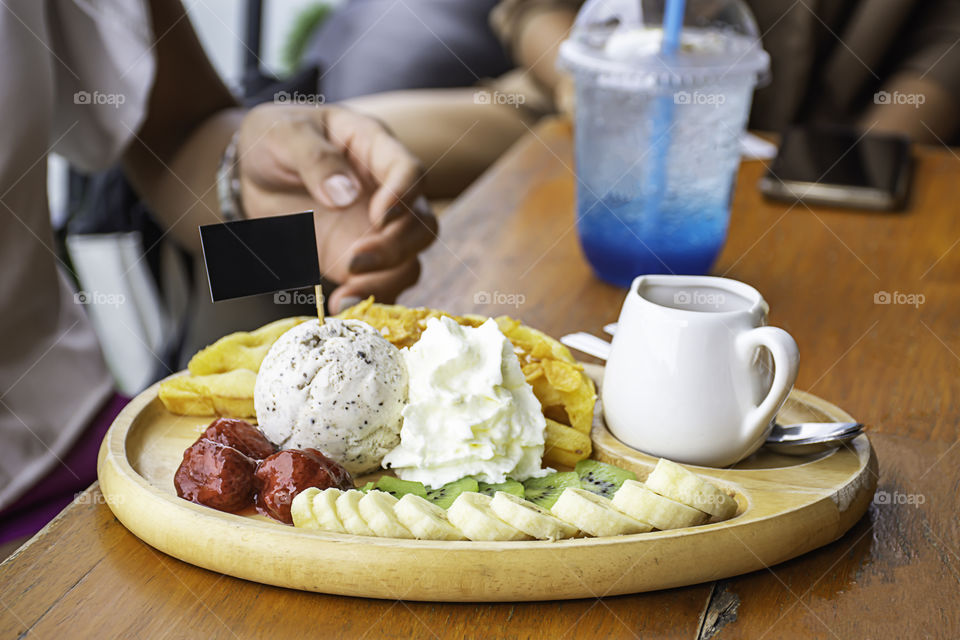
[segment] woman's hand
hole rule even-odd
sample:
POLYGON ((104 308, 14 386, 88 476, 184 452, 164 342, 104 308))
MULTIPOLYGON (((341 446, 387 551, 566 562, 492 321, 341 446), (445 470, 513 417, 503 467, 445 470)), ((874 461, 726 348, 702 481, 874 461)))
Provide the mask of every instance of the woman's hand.
POLYGON ((436 238, 437 222, 419 191, 423 171, 418 161, 377 121, 343 108, 331 106, 298 106, 269 104, 256 107, 245 116, 240 129, 238 153, 242 203, 249 218, 261 217, 314 209, 320 267, 325 277, 342 284, 330 298, 331 310, 338 310, 343 298, 372 295, 389 302, 419 277, 418 254, 436 238))
POLYGON ((241 192, 247 214, 254 218, 314 209, 320 265, 327 277, 342 284, 330 298, 331 309, 338 309, 343 298, 373 294, 387 302, 416 281, 419 271, 417 256, 436 236, 437 221, 423 202, 417 205, 423 172, 417 160, 376 121, 335 106, 264 105, 243 113, 210 64, 179 0, 150 0, 151 18, 156 35, 157 69, 146 118, 124 155, 124 168, 134 187, 173 238, 194 254, 201 251, 197 226, 221 222, 216 181, 218 163, 231 136, 239 129, 238 151, 241 192))

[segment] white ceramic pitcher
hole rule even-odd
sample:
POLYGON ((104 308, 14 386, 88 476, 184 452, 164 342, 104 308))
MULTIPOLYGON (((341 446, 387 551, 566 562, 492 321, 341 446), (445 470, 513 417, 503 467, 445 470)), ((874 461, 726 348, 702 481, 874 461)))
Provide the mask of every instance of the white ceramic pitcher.
POLYGON ((799 360, 796 341, 782 329, 764 326, 768 306, 756 289, 735 280, 705 276, 646 275, 635 278, 623 305, 604 376, 602 398, 608 429, 625 444, 650 454, 685 463, 717 467, 731 465, 757 451, 768 435, 773 421, 795 382, 799 360))

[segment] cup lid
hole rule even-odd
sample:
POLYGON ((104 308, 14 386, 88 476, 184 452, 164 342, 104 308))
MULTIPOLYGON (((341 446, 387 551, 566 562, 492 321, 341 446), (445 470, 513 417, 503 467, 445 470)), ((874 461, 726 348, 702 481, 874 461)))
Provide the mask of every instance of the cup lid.
POLYGON ((759 82, 765 81, 769 66, 769 56, 762 48, 755 20, 743 0, 686 0, 680 46, 675 54, 667 57, 661 53, 665 0, 588 0, 578 14, 569 38, 561 44, 558 63, 561 68, 601 75, 607 84, 678 87, 694 85, 724 77, 749 75, 759 82))

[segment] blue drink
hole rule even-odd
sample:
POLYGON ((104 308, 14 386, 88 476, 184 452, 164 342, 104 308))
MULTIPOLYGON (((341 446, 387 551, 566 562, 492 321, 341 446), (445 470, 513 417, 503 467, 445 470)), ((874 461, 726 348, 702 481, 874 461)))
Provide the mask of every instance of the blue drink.
MULTIPOLYGON (((758 72, 769 63, 748 24, 743 30, 684 28, 680 53, 668 60, 659 56, 660 30, 622 24, 611 32, 604 2, 590 2, 582 9, 572 36, 561 48, 561 61, 574 75, 576 93, 575 150, 577 181, 577 228, 585 256, 600 278, 626 288, 637 275, 650 273, 705 274, 711 269, 725 242, 729 222, 731 194, 740 160, 739 140, 744 131, 758 72)), ((688 0, 688 16, 711 5, 688 0)))
POLYGON ((600 278, 625 287, 640 273, 705 274, 710 270, 725 241, 729 218, 731 193, 739 162, 739 142, 748 112, 753 82, 722 82, 674 97, 673 93, 635 91, 599 86, 589 80, 577 78, 577 115, 575 139, 577 182, 577 225, 583 251, 600 278), (668 118, 664 118, 663 100, 669 100, 668 118), (668 132, 662 134, 662 123, 666 121, 668 132))
POLYGON ((582 248, 589 262, 602 279, 626 288, 636 274, 702 274, 708 272, 722 248, 726 236, 728 211, 723 208, 715 208, 711 211, 700 209, 677 209, 670 211, 659 210, 660 216, 680 220, 686 220, 686 224, 677 225, 675 230, 655 229, 645 231, 627 222, 643 211, 643 203, 636 201, 617 201, 611 198, 605 200, 583 195, 578 192, 578 211, 583 211, 578 220, 578 229, 582 248))

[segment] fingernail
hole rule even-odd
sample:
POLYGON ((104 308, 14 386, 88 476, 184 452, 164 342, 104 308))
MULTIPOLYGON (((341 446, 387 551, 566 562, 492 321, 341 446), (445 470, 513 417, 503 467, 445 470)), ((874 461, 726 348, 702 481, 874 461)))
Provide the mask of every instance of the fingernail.
POLYGON ((359 194, 357 187, 351 179, 345 175, 341 174, 335 174, 324 181, 324 190, 334 204, 339 207, 345 207, 350 205, 355 202, 359 194))
POLYGON ((362 252, 364 253, 359 253, 352 258, 349 268, 350 271, 354 273, 363 273, 375 270, 379 265, 380 260, 377 254, 370 252, 362 252))
POLYGON ((361 297, 349 296, 340 300, 339 308, 338 313, 342 312, 347 309, 358 304, 364 300, 361 297))

